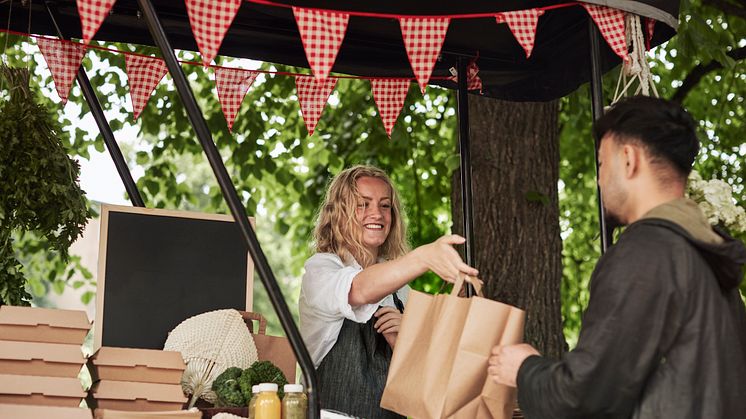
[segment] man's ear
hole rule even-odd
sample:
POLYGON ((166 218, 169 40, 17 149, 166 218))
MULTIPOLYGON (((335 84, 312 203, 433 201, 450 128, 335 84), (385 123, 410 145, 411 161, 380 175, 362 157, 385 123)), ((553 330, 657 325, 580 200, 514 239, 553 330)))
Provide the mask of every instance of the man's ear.
POLYGON ((631 178, 638 174, 640 170, 640 165, 642 161, 642 152, 640 148, 632 144, 624 144, 622 147, 622 152, 623 162, 625 166, 623 167, 626 178, 631 178))

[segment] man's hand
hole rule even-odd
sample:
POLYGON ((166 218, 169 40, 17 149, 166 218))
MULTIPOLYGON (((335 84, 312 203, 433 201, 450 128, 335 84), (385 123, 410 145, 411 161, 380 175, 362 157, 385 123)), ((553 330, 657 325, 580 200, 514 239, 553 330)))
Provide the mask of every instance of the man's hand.
POLYGON ((497 383, 516 388, 516 384, 518 371, 525 359, 532 355, 540 355, 538 351, 528 344, 516 344, 518 345, 495 346, 492 351, 492 355, 489 359, 488 375, 497 383))
POLYGON ((374 314, 377 320, 374 324, 374 327, 378 333, 381 333, 392 348, 394 347, 401 323, 402 315, 396 308, 390 307, 383 307, 374 314))

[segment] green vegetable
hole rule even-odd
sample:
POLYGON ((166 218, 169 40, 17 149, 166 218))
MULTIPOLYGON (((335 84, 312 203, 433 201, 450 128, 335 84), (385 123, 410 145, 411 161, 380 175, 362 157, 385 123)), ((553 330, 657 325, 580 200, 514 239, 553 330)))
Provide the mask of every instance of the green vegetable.
POLYGON ((230 367, 222 373, 213 381, 212 390, 216 392, 217 398, 216 406, 223 407, 245 407, 247 400, 241 390, 241 386, 239 384, 239 379, 244 371, 240 368, 236 367, 230 367))
POLYGON ((238 380, 239 385, 242 393, 244 397, 247 401, 251 400, 253 396, 252 390, 252 386, 258 384, 253 382, 253 374, 250 368, 246 368, 248 369, 243 370, 238 380))
POLYGON ((269 361, 256 361, 251 367, 244 371, 245 375, 241 389, 247 400, 250 400, 251 396, 251 386, 263 383, 276 383, 278 386, 278 395, 281 399, 284 395, 283 386, 289 383, 288 382, 282 371, 276 366, 269 361))
POLYGON ((50 256, 56 252, 64 262, 68 262, 68 248, 82 233, 83 228, 91 215, 84 194, 79 185, 80 168, 78 162, 68 156, 66 146, 60 139, 61 127, 53 113, 45 107, 36 103, 35 92, 29 86, 29 71, 24 68, 10 68, 0 64, 0 86, 7 87, 7 93, 0 102, 0 305, 29 305, 31 295, 25 290, 26 282, 22 264, 17 260, 13 242, 13 233, 34 232, 45 239, 45 248, 50 256))

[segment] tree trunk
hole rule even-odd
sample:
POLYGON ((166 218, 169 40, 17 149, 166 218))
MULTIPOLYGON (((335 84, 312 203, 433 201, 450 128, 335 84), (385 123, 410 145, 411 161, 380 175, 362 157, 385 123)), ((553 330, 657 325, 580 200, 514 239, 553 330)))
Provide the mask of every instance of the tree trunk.
MULTIPOLYGON (((469 102, 471 140, 475 267, 480 271, 480 278, 485 281, 485 295, 489 298, 510 304, 526 310, 527 314, 525 341, 536 347, 542 354, 559 357, 566 347, 562 331, 560 288, 562 276, 558 197, 559 156, 558 101, 542 103, 515 103, 470 95, 469 102)), ((453 178, 452 203, 454 218, 454 232, 462 234, 463 230, 460 173, 456 171, 453 178)))

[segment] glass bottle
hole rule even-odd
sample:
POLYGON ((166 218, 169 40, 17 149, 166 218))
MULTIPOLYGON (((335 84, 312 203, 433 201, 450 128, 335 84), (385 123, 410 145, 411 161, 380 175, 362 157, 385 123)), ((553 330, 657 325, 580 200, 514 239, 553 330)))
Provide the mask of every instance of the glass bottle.
POLYGON ((281 419, 281 403, 277 394, 278 385, 274 383, 261 383, 258 388, 259 392, 255 405, 254 412, 255 410, 255 419, 281 419))
POLYGON ((257 385, 253 385, 252 388, 252 396, 249 402, 248 407, 248 419, 255 419, 255 406, 259 391, 259 386, 257 385))
POLYGON ((284 392, 285 394, 282 401, 282 419, 306 419, 307 409, 307 397, 303 390, 303 386, 299 384, 288 384, 284 386, 284 392))

